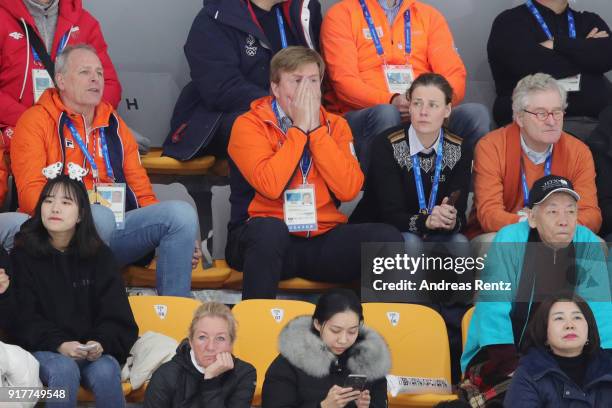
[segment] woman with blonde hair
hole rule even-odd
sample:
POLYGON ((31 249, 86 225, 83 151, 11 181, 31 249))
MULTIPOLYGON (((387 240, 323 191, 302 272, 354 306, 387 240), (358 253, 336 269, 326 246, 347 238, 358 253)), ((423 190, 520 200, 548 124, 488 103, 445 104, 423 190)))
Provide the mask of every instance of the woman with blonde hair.
POLYGON ((188 337, 177 347, 177 353, 172 360, 164 364, 154 373, 147 389, 144 404, 145 408, 180 407, 249 408, 255 388, 256 372, 252 365, 231 355, 236 335, 236 322, 230 310, 226 305, 215 302, 202 303, 195 312, 189 330, 188 337))

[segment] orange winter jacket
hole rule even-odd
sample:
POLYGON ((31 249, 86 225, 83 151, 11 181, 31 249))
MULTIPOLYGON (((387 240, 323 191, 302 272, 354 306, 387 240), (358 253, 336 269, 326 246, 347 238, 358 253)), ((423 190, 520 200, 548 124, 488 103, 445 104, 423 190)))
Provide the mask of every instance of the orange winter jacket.
MULTIPOLYGON (((475 148, 473 172, 474 180, 474 205, 466 233, 471 238, 481 233, 497 232, 504 226, 518 222, 520 217, 517 212, 524 207, 524 202, 520 174, 521 155, 525 164, 525 175, 529 186, 545 175, 544 164, 536 165, 530 161, 520 146, 520 130, 516 122, 490 133, 479 141, 475 148)), ((594 162, 589 148, 580 140, 563 132, 558 142, 553 145, 551 173, 569 179, 580 196, 578 203, 578 222, 595 233, 599 231, 602 221, 596 193, 594 162)))
MULTIPOLYGON (((67 117, 71 120, 82 138, 86 135, 83 115, 72 112, 64 106, 57 90, 53 88, 46 91, 35 105, 25 111, 18 121, 11 144, 11 167, 16 181, 20 211, 29 214, 33 213, 41 192, 47 180, 42 172, 43 168, 58 162, 65 162, 64 173, 67 173, 68 163, 72 162, 90 171, 83 179, 88 190, 92 188, 93 181, 90 166, 76 141, 65 124, 67 117), (59 132, 63 132, 65 148, 61 149, 61 137, 59 132), (66 156, 64 161, 63 150, 66 156)), ((114 181, 107 175, 106 166, 100 148, 99 129, 104 127, 109 150, 109 154, 116 182, 125 182, 127 186, 126 211, 139 206, 146 206, 157 202, 146 172, 141 165, 136 141, 127 126, 109 103, 103 101, 97 106, 92 127, 87 137, 87 148, 94 158, 98 168, 100 181, 104 183, 114 181), (94 136, 96 149, 94 153, 94 136)))
MULTIPOLYGON (((371 107, 378 104, 388 104, 393 96, 388 90, 382 67, 383 60, 377 53, 367 24, 358 0, 344 0, 331 7, 324 18, 321 30, 321 47, 335 96, 331 98, 332 104, 336 102, 339 112, 343 112, 371 107)), ((427 72, 433 72, 443 75, 450 83, 454 91, 453 103, 457 104, 463 99, 465 92, 466 69, 455 47, 452 35, 445 19, 440 12, 431 6, 414 0, 404 0, 392 26, 389 25, 384 12, 377 0, 365 0, 379 35, 385 54, 385 59, 388 65, 403 65, 407 62, 412 65, 415 77, 427 72), (411 17, 412 51, 407 57, 405 50, 404 14, 409 8, 411 17)))
POLYGON ((307 143, 314 161, 306 182, 315 186, 318 230, 310 233, 295 233, 302 236, 314 236, 322 234, 339 224, 347 222, 347 217, 338 210, 334 199, 341 201, 349 201, 356 197, 362 186, 364 178, 357 160, 353 153, 351 132, 347 123, 342 117, 326 112, 322 107, 320 114, 321 126, 307 134, 292 126, 285 135, 279 127, 271 105, 272 97, 263 97, 252 102, 251 109, 236 120, 232 129, 228 150, 231 161, 232 217, 230 228, 240 224, 253 217, 274 217, 283 220, 283 192, 287 189, 293 189, 302 184, 302 176, 298 166, 304 149, 307 143))

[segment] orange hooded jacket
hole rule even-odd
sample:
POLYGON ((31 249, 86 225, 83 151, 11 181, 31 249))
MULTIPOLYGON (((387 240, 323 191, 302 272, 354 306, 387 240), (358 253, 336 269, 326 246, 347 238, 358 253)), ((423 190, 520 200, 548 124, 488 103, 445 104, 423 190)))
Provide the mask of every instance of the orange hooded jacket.
POLYGON ((250 111, 239 117, 233 126, 228 149, 229 156, 239 172, 232 174, 232 217, 230 228, 254 217, 273 217, 284 220, 283 209, 283 192, 287 189, 293 189, 302 184, 302 175, 298 167, 304 148, 307 142, 312 156, 313 164, 307 178, 307 183, 314 185, 317 213, 318 230, 310 233, 294 233, 303 236, 314 236, 322 234, 339 224, 347 222, 347 217, 337 209, 334 197, 340 201, 351 201, 360 191, 364 178, 357 160, 353 153, 351 132, 347 123, 342 117, 328 113, 321 107, 320 116, 321 126, 307 135, 296 127, 289 128, 286 135, 280 129, 271 106, 272 97, 268 96, 252 102, 250 111))
MULTIPOLYGON (((321 47, 335 96, 332 94, 330 101, 342 113, 353 110, 367 108, 380 104, 388 104, 394 95, 389 92, 383 72, 383 58, 379 57, 358 0, 344 0, 331 7, 324 18, 321 30, 321 47)), ((391 27, 388 22, 385 14, 377 0, 365 0, 380 38, 384 51, 384 57, 388 65, 402 65, 409 63, 413 68, 415 78, 423 73, 432 72, 443 75, 450 83, 454 91, 453 104, 458 104, 463 99, 465 92, 466 69, 455 47, 452 35, 445 19, 440 12, 433 7, 414 0, 404 0, 391 27), (405 49, 404 14, 409 8, 411 18, 412 52, 406 56, 405 49)))
MULTIPOLYGON (((85 126, 83 116, 70 111, 63 103, 57 90, 53 88, 46 91, 35 105, 24 112, 18 121, 11 145, 11 167, 16 181, 20 211, 32 215, 41 192, 47 180, 42 172, 43 168, 58 162, 66 162, 63 172, 67 174, 67 165, 71 162, 89 170, 83 181, 88 189, 92 188, 93 181, 90 166, 76 141, 68 128, 64 125, 60 126, 61 116, 70 118, 81 137, 85 140, 85 126), (65 139, 65 159, 64 161, 59 132, 63 132, 65 139)), ((87 148, 94 158, 99 170, 100 182, 107 183, 114 181, 107 175, 106 166, 100 149, 99 128, 109 128, 111 122, 117 123, 117 134, 119 138, 120 154, 115 154, 109 146, 111 162, 122 163, 122 167, 113 165, 115 176, 122 174, 127 186, 128 203, 133 196, 136 206, 147 206, 158 202, 155 196, 145 170, 141 165, 136 142, 128 127, 120 118, 109 103, 102 101, 97 107, 90 132, 87 136, 87 148), (93 136, 96 138, 94 151, 93 136)), ((106 139, 112 137, 107 130, 106 139)))

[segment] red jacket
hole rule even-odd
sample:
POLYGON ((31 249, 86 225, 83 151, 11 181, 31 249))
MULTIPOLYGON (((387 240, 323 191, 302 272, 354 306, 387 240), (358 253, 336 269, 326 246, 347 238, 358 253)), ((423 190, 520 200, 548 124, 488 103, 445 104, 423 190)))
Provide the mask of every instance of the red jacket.
MULTIPOLYGON (((232 190, 232 214, 231 227, 254 217, 275 217, 283 220, 283 192, 287 189, 292 189, 302 184, 301 172, 296 170, 307 142, 313 158, 312 170, 308 173, 307 183, 314 185, 317 213, 318 230, 308 235, 313 236, 323 234, 339 224, 347 222, 347 217, 337 209, 334 200, 349 201, 356 197, 362 186, 364 178, 357 160, 352 152, 352 135, 346 120, 321 108, 320 119, 321 126, 307 135, 295 127, 290 127, 285 136, 277 124, 277 120, 271 107, 271 97, 263 97, 252 102, 250 111, 239 117, 233 126, 228 148, 229 156, 239 171, 232 170, 230 183, 232 190)), ((295 235, 307 235, 302 232, 295 235)))
MULTIPOLYGON (((42 64, 35 63, 32 54, 32 49, 25 32, 24 22, 32 26, 38 34, 38 29, 22 0, 0 0, 0 128, 7 126, 15 126, 22 113, 33 104, 32 68, 36 67, 44 70, 42 64)), ((97 51, 103 66, 105 79, 104 99, 109 102, 116 108, 120 100, 121 94, 121 88, 118 78, 107 51, 107 46, 104 40, 99 24, 96 19, 83 9, 81 0, 60 0, 58 19, 50 57, 54 62, 59 42, 63 35, 70 31, 68 44, 86 43, 93 46, 97 51)))
MULTIPOLYGON (((48 89, 40 98, 37 104, 27 110, 19 119, 11 145, 11 164, 17 187, 20 211, 29 214, 33 213, 41 192, 47 180, 41 170, 54 163, 62 162, 64 151, 66 167, 71 161, 85 168, 91 169, 81 150, 62 120, 66 116, 70 118, 80 135, 85 138, 85 127, 82 115, 76 114, 65 107, 56 89, 48 89), (65 150, 61 148, 61 141, 59 131, 65 136, 65 150)), ((107 173, 103 157, 98 147, 94 153, 92 137, 98 138, 95 145, 100 147, 99 128, 105 128, 110 158, 116 181, 127 183, 127 194, 126 211, 137 206, 145 206, 158 203, 145 170, 141 165, 137 144, 127 125, 121 120, 110 104, 102 101, 96 108, 91 131, 87 138, 87 148, 95 159, 99 172, 100 181, 104 183, 112 182, 107 173)), ((91 171, 82 179, 88 189, 92 188, 92 175, 91 171)))

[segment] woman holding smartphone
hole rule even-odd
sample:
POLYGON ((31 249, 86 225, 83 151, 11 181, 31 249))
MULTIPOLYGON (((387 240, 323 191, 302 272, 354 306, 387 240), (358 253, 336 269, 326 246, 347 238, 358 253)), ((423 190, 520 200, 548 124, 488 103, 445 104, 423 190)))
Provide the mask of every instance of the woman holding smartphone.
POLYGON ((279 336, 279 354, 267 371, 263 387, 262 408, 282 408, 313 406, 324 408, 341 408, 346 407, 369 408, 378 408, 387 407, 387 391, 385 375, 390 371, 391 362, 389 349, 380 334, 363 326, 363 311, 358 297, 354 292, 344 289, 336 289, 323 294, 317 304, 313 316, 300 316, 288 323, 279 336))
POLYGON ((95 228, 86 190, 81 182, 63 175, 50 180, 44 187, 32 218, 24 223, 16 237, 11 257, 13 269, 12 280, 15 284, 18 309, 14 333, 20 345, 33 354, 40 364, 40 377, 43 383, 50 388, 66 390, 67 401, 52 404, 55 408, 76 406, 79 384, 94 392, 97 407, 125 407, 120 378, 120 364, 124 363, 133 344, 137 338, 138 330, 127 297, 119 269, 110 250, 100 239, 95 228))

